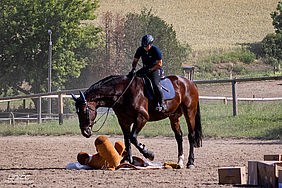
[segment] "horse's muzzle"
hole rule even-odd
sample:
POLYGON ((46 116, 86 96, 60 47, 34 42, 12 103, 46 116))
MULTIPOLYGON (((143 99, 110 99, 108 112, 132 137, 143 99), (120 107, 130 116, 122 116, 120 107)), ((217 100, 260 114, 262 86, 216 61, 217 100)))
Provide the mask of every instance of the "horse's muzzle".
POLYGON ((82 130, 81 128, 82 135, 87 138, 91 137, 92 133, 91 127, 87 127, 89 128, 82 130))

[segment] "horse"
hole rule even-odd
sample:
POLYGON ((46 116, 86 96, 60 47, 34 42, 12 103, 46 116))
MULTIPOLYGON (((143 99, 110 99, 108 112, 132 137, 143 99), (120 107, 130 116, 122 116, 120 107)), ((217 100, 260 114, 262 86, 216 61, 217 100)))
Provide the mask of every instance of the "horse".
POLYGON ((153 160, 154 158, 154 153, 145 147, 142 143, 138 142, 137 138, 139 133, 148 121, 156 121, 164 119, 168 117, 170 121, 171 129, 173 130, 178 147, 178 160, 177 164, 182 168, 184 167, 183 140, 183 134, 180 125, 180 117, 184 114, 185 119, 188 127, 188 138, 190 147, 188 161, 186 165, 187 168, 194 168, 194 147, 202 147, 202 131, 198 91, 196 85, 191 81, 184 77, 176 75, 166 76, 172 83, 175 90, 175 98, 165 101, 167 107, 166 111, 155 111, 153 107, 154 102, 147 98, 144 91, 145 88, 143 79, 135 75, 131 77, 127 75, 117 75, 107 77, 97 82, 87 89, 84 93, 80 91, 80 97, 77 98, 73 93, 72 96, 75 101, 76 112, 78 116, 81 132, 84 137, 89 138, 92 134, 92 129, 97 113, 97 109, 100 107, 111 107, 116 115, 124 137, 124 141, 127 153, 126 159, 127 159, 129 163, 133 163, 131 144, 132 144, 142 153, 144 157, 153 160))

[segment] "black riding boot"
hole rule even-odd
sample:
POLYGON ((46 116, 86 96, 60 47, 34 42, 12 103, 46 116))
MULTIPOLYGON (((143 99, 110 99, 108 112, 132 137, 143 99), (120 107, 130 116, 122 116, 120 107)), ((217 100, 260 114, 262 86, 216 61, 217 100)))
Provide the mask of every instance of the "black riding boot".
POLYGON ((164 101, 164 99, 163 94, 161 90, 161 86, 159 84, 157 88, 158 92, 157 90, 158 95, 158 99, 160 106, 157 106, 156 109, 158 111, 166 111, 167 109, 167 107, 164 101))

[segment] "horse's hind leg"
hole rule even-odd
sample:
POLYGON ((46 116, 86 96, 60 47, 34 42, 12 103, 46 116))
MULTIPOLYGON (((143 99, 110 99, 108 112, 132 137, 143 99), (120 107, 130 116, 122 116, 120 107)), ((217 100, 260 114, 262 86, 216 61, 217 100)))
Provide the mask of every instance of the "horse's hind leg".
POLYGON ((171 127, 174 132, 176 141, 177 141, 178 149, 178 164, 182 169, 184 166, 184 161, 183 163, 184 158, 183 149, 183 145, 182 132, 180 126, 180 118, 182 114, 179 109, 177 113, 177 111, 169 117, 171 125, 171 127))
POLYGON ((189 151, 189 155, 187 164, 187 168, 194 168, 194 154, 195 136, 195 130, 194 132, 195 126, 195 119, 196 111, 190 110, 189 111, 186 106, 182 108, 186 121, 188 128, 189 133, 188 134, 189 145, 190 145, 189 151))

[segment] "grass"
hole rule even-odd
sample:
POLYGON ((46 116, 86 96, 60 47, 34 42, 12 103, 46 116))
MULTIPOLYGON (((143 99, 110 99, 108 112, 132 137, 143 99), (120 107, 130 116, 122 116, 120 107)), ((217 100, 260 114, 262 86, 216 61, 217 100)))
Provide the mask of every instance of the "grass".
POLYGON ((4 136, 14 135, 18 136, 19 135, 71 135, 80 134, 80 131, 78 126, 78 122, 75 118, 71 120, 66 120, 63 125, 59 125, 57 121, 52 121, 40 124, 34 123, 27 125, 24 123, 16 123, 16 125, 12 125, 1 123, 0 126, 0 134, 4 136))
MULTIPOLYGON (((239 103, 239 112, 238 116, 234 117, 232 111, 232 104, 228 104, 226 105, 218 103, 210 104, 201 104, 201 114, 203 129, 203 133, 205 137, 225 137, 248 138, 279 139, 281 139, 282 131, 282 107, 281 109, 282 102, 277 102, 273 103, 239 103)), ((80 134, 77 117, 76 119, 65 120, 63 125, 59 125, 57 121, 46 122, 39 125, 37 124, 26 125, 21 123, 14 126, 6 124, 0 124, 0 135, 47 135, 76 135, 80 134)), ((174 135, 170 127, 169 119, 156 122, 148 122, 139 135, 150 136, 174 136, 174 135)), ((99 132, 93 133, 99 135, 121 135, 122 133, 117 121, 116 115, 109 115, 109 116, 105 124, 99 132)), ((181 118, 181 125, 184 135, 188 134, 187 127, 184 118, 181 118)), ((98 124, 94 126, 93 130, 97 130, 103 121, 102 119, 98 124)))
POLYGON ((235 117, 232 116, 232 104, 226 105, 219 105, 217 104, 213 105, 209 104, 209 108, 203 111, 204 122, 204 126, 203 131, 206 136, 225 137, 246 137, 250 138, 281 139, 282 131, 282 107, 281 109, 282 102, 278 102, 274 103, 240 103, 238 108, 239 115, 235 117), (213 108, 210 107, 213 106, 213 108))

